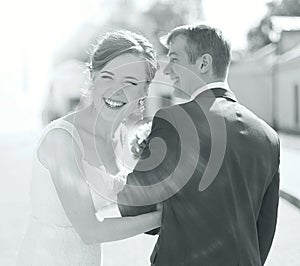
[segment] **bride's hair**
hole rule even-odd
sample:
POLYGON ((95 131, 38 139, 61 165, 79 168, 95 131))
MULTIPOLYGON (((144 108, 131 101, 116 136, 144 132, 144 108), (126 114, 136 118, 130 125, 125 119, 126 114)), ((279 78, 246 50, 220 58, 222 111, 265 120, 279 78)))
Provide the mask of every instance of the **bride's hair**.
POLYGON ((146 82, 149 84, 153 79, 155 75, 158 68, 158 65, 155 52, 152 45, 143 35, 126 30, 118 30, 120 31, 110 32, 106 33, 102 38, 98 39, 96 44, 93 46, 88 64, 87 64, 92 75, 94 71, 99 71, 109 62, 115 58, 123 54, 133 54, 140 57, 144 59, 146 64, 146 82))

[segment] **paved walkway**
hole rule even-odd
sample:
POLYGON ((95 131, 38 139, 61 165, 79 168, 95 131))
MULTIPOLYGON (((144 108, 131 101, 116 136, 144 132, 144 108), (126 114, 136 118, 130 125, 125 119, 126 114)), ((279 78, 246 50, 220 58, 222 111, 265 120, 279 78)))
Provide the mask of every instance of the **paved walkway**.
POLYGON ((281 162, 280 166, 281 180, 280 184, 281 194, 282 197, 279 204, 278 222, 274 240, 269 256, 265 265, 268 266, 300 266, 300 136, 296 136, 285 134, 280 134, 281 146, 281 162))
POLYGON ((280 187, 283 191, 290 194, 299 199, 300 199, 300 136, 296 136, 284 134, 280 134, 281 146, 281 155, 280 172, 281 176, 280 187))
POLYGON ((277 227, 272 247, 267 260, 265 266, 300 266, 300 210, 292 205, 284 199, 281 199, 279 205, 279 213, 277 227))

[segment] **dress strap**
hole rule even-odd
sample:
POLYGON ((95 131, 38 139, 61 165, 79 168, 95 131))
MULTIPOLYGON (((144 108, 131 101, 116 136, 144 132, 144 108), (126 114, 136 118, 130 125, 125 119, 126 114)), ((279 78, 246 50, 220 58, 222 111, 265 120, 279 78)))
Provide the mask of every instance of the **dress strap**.
POLYGON ((79 147, 83 157, 84 153, 84 147, 80 136, 78 131, 74 125, 72 123, 65 120, 61 118, 58 119, 53 121, 46 127, 46 128, 41 139, 37 146, 39 146, 44 138, 47 134, 49 132, 53 129, 58 128, 60 128, 66 130, 72 137, 75 141, 79 147))

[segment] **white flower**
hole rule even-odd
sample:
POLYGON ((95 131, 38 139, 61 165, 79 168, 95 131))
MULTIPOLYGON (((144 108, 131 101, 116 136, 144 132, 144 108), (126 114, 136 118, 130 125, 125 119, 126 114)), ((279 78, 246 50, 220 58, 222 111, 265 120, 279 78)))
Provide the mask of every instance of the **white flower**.
POLYGON ((113 180, 113 190, 115 193, 119 193, 124 187, 126 183, 128 174, 132 172, 124 168, 119 173, 114 176, 112 176, 113 180))
POLYGON ((145 142, 151 131, 152 123, 153 122, 149 122, 144 124, 143 124, 138 128, 134 138, 133 139, 130 144, 131 146, 131 150, 133 154, 134 158, 138 159, 140 156, 145 146, 145 142))

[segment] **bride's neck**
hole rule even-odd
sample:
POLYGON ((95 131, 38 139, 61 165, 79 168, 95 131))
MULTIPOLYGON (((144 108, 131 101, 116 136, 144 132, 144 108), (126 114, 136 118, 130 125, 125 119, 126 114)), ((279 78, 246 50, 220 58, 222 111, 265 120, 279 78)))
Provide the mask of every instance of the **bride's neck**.
POLYGON ((95 109, 93 105, 91 105, 87 111, 87 118, 90 122, 90 128, 92 132, 92 134, 106 141, 110 139, 113 128, 113 123, 104 119, 100 116, 99 117, 99 112, 95 109))
POLYGON ((97 116, 97 112, 92 106, 85 110, 85 113, 83 117, 84 120, 89 121, 88 125, 88 129, 89 133, 93 135, 93 137, 97 144, 96 146, 97 152, 103 164, 108 172, 112 174, 117 174, 119 171, 118 167, 115 162, 114 149, 115 144, 111 133, 112 131, 112 124, 107 121, 103 120, 101 117, 97 116))

